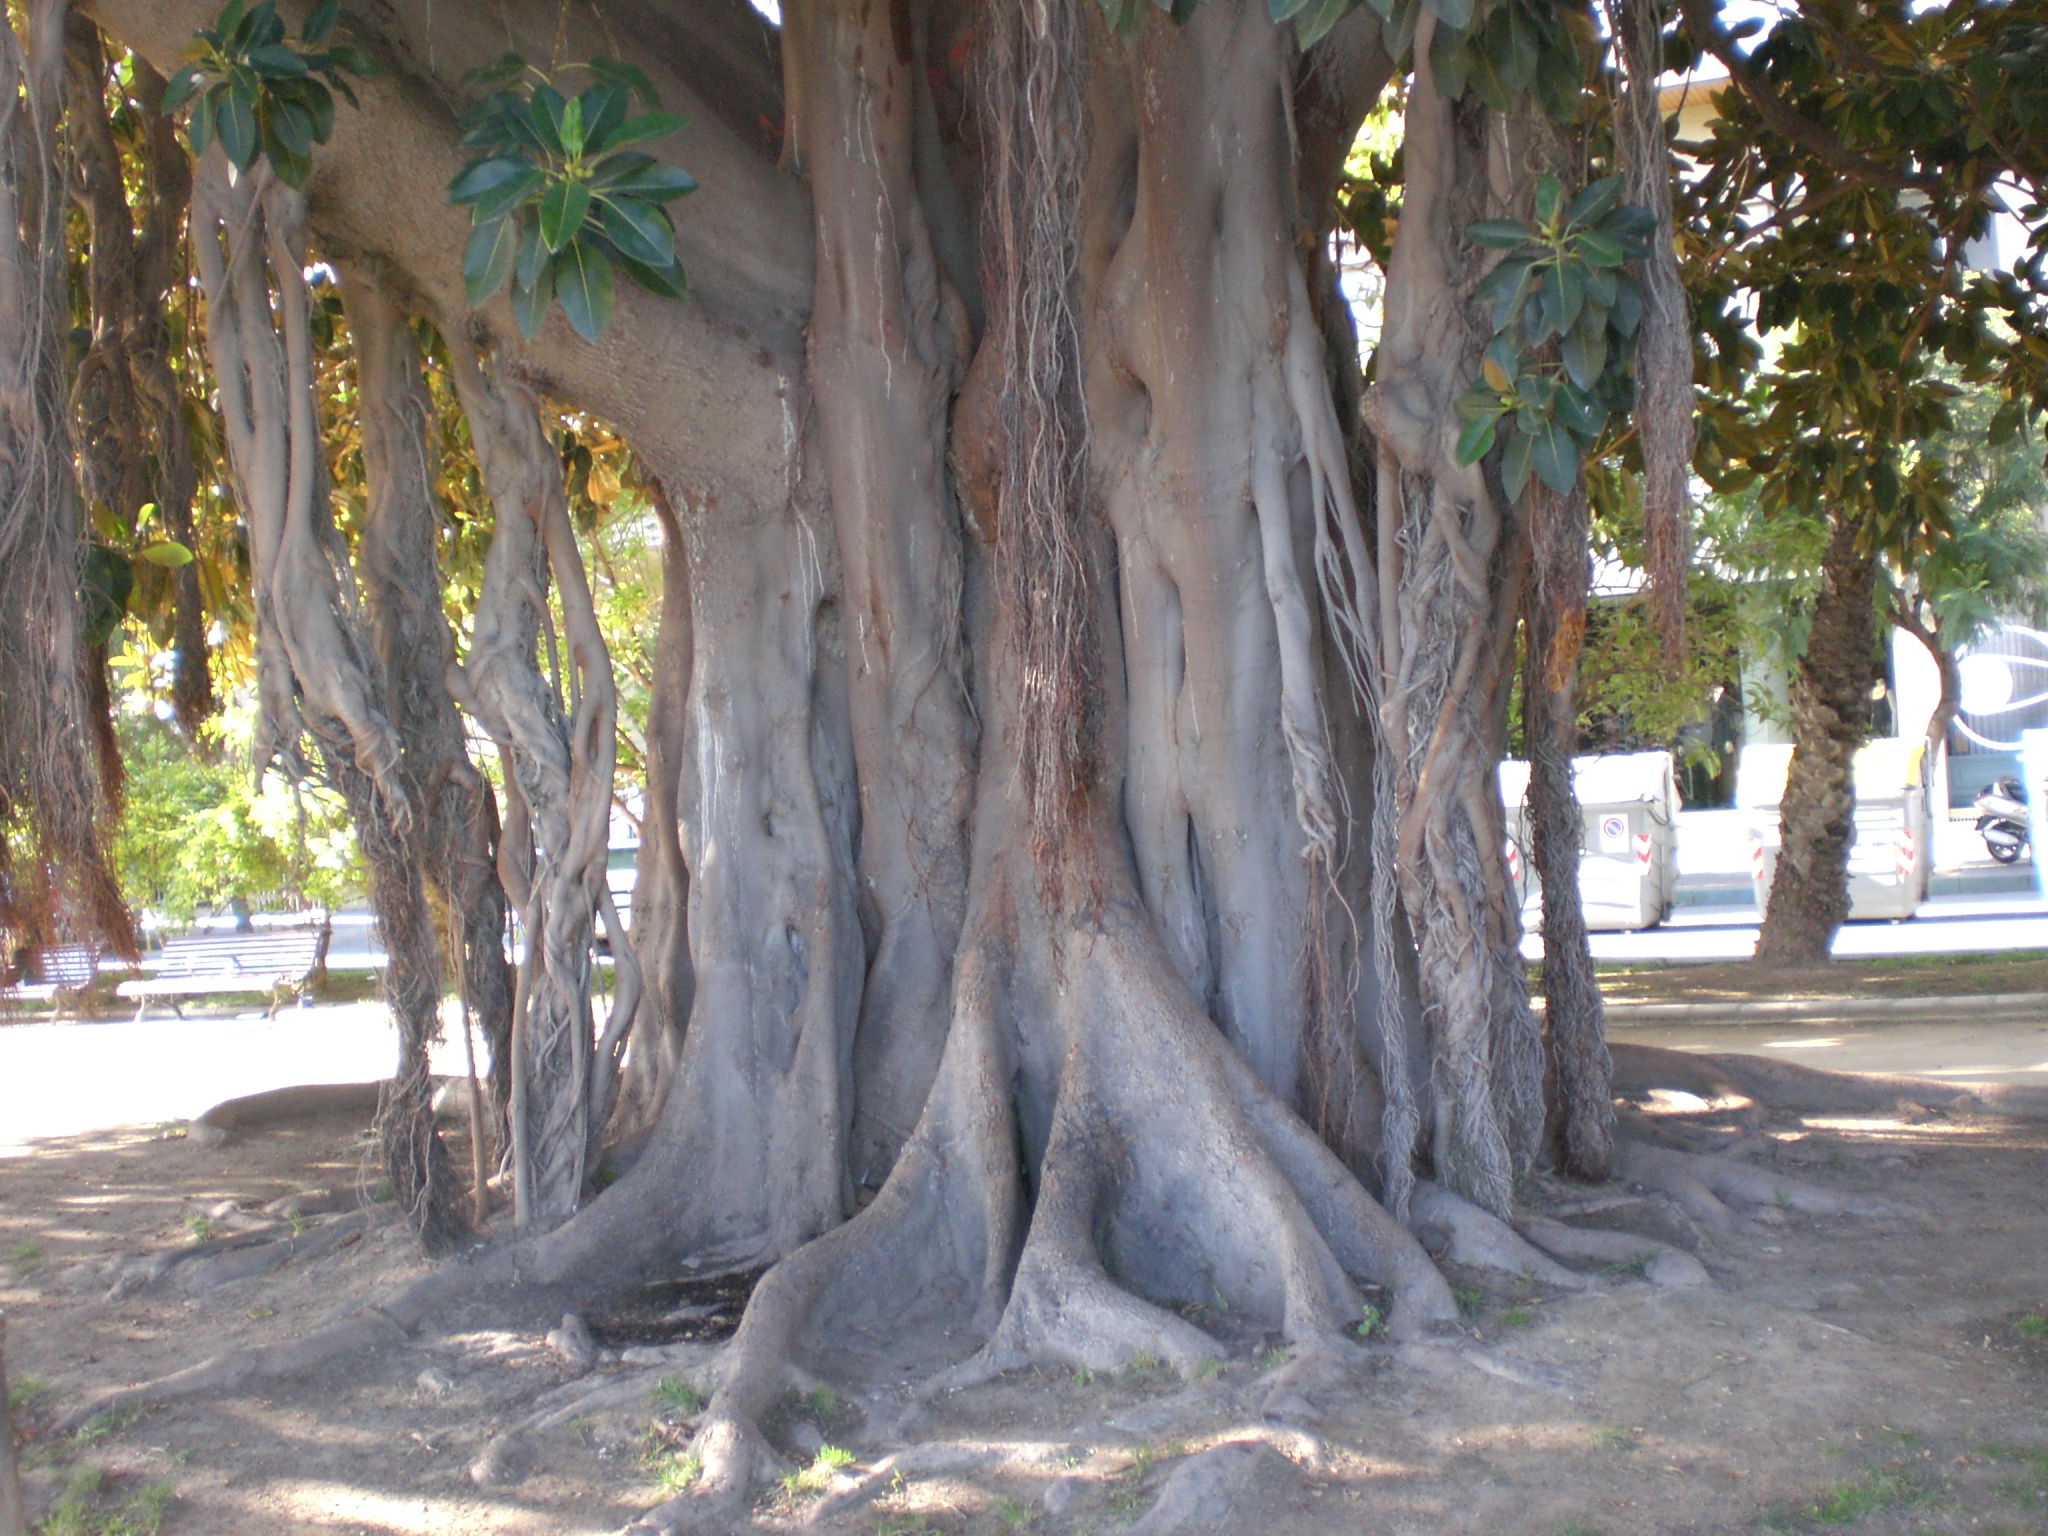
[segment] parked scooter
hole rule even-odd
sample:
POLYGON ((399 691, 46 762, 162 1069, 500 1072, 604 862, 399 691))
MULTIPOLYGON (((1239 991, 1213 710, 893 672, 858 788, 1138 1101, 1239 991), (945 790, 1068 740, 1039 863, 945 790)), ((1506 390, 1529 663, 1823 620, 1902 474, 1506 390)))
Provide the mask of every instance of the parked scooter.
POLYGON ((1975 829, 1983 837, 1990 857, 2003 864, 2015 864, 2028 854, 2030 842, 2030 814, 2021 785, 2015 778, 2005 777, 1986 785, 1977 795, 1973 803, 1979 814, 1975 829))

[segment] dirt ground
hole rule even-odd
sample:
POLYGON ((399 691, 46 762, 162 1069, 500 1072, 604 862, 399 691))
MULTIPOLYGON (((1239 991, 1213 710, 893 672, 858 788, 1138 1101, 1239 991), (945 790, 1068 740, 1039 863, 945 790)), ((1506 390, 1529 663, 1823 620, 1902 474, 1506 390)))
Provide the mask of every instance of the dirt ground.
MULTIPOLYGON (((1713 1289, 1658 1290, 1620 1265, 1594 1294, 1569 1295, 1459 1276, 1472 1339, 1427 1367, 1366 1352, 1276 1420, 1261 1415, 1285 1359, 1270 1340, 1245 1339, 1221 1371, 1192 1383, 1145 1371, 1119 1377, 1023 1376, 940 1400, 902 1433, 916 1447, 898 1478, 885 1460, 908 1390, 897 1381, 792 1399, 772 1430, 810 1470, 761 1504, 756 1529, 818 1528, 880 1536, 1143 1531, 1449 1533, 2048 1532, 2048 1126, 1900 1111, 1908 1116, 1773 1122, 1777 1160, 1834 1189, 1891 1195, 1902 1215, 1861 1221, 1761 1210, 1752 1231, 1704 1250, 1713 1289), (1269 1447, 1206 1457, 1220 1477, 1195 1499, 1191 1524, 1148 1514, 1177 1469, 1229 1442, 1269 1447)), ((573 1374, 543 1342, 545 1319, 472 1316, 307 1381, 117 1415, 60 1438, 45 1428, 93 1388, 154 1377, 226 1346, 290 1338, 419 1268, 406 1237, 382 1216, 339 1252, 189 1295, 175 1279, 108 1300, 105 1262, 219 1237, 262 1203, 305 1189, 367 1190, 371 1178, 358 1125, 333 1118, 204 1148, 173 1129, 137 1129, 38 1143, 31 1155, 0 1161, 0 1287, 16 1401, 30 1422, 26 1476, 47 1536, 527 1533, 613 1532, 689 1470, 681 1451, 714 1345, 677 1344, 632 1364, 601 1356, 588 1382, 629 1381, 624 1403, 575 1414, 531 1440, 524 1480, 479 1488, 467 1470, 487 1440, 573 1374)), ((1623 1200, 1583 1220, 1625 1225, 1656 1210, 1623 1200)))
POLYGON ((1673 964, 1602 965, 1599 977, 1602 994, 1611 1003, 1722 1002, 1808 1000, 1843 998, 1992 995, 2048 992, 2048 953, 2032 950, 1969 955, 1931 954, 1864 960, 1835 959, 1824 966, 1766 971, 1747 961, 1673 964))

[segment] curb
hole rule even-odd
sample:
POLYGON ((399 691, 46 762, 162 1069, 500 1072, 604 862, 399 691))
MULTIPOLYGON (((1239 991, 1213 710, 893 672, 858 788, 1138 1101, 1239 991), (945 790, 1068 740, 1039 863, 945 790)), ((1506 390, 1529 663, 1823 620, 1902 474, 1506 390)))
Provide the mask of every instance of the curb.
MULTIPOLYGON (((1938 1019, 1951 1022, 2012 1021, 2022 1019, 2048 1020, 2048 993, 2003 993, 1951 996, 1753 1000, 1703 1000, 1698 1002, 1608 1003, 1604 1014, 1609 1025, 1676 1023, 1871 1022, 1899 1019, 1938 1019)), ((1540 1009, 1542 1001, 1538 995, 1531 1002, 1540 1009)))

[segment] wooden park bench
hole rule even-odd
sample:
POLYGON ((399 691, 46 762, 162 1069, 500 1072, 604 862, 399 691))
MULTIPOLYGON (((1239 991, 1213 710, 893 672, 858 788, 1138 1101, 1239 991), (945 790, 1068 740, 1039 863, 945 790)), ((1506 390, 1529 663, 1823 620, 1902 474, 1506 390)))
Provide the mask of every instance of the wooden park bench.
POLYGON ((20 981, 0 988, 0 1003, 53 1000, 65 994, 81 991, 91 986, 99 969, 99 953, 96 947, 83 944, 34 948, 28 952, 20 981))
POLYGON ((330 929, 324 924, 316 928, 292 928, 165 939, 160 963, 154 974, 121 983, 116 994, 140 1001, 136 1017, 140 1022, 153 1002, 167 1002, 182 1019, 179 999, 204 994, 269 993, 268 1016, 274 1017, 286 996, 295 995, 303 1005, 306 990, 323 959, 330 929))

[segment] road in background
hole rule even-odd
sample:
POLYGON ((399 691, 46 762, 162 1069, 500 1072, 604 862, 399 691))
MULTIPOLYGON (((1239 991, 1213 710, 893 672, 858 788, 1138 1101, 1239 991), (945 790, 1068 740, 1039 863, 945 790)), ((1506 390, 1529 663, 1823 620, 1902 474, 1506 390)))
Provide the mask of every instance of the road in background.
MULTIPOLYGON (((1898 921, 1851 922, 1840 929, 1831 952, 1838 958, 1981 953, 2048 948, 2048 905, 2030 892, 1983 895, 1936 896, 1924 904, 1915 918, 1898 921)), ((1753 903, 1681 906, 1661 926, 1644 931, 1591 934, 1592 954, 1598 962, 1697 962, 1742 960, 1752 956, 1758 936, 1758 916, 1753 903)), ((1542 956, 1541 935, 1528 934, 1523 941, 1524 954, 1533 960, 1542 956)))

